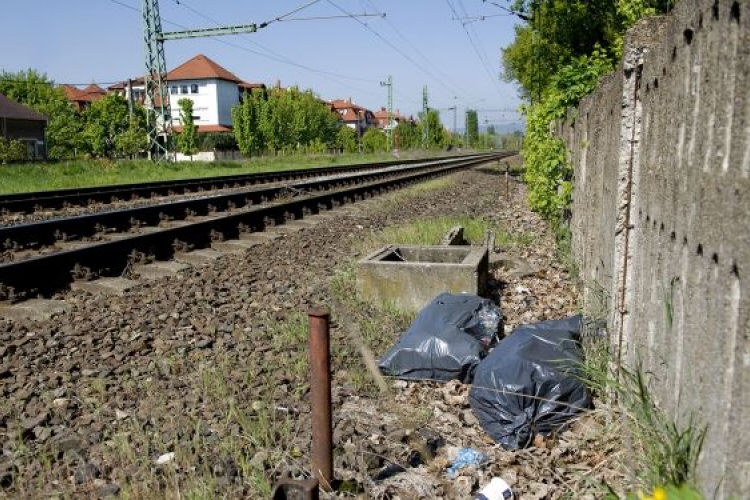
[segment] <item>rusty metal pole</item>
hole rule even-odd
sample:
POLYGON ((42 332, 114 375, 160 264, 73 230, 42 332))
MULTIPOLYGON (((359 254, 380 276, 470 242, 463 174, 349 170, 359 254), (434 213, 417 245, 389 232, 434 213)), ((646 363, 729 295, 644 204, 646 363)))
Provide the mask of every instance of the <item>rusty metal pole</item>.
POLYGON ((329 312, 314 308, 308 312, 310 376, 312 427, 312 473, 324 490, 330 490, 333 477, 332 431, 331 388, 330 355, 329 346, 329 312))

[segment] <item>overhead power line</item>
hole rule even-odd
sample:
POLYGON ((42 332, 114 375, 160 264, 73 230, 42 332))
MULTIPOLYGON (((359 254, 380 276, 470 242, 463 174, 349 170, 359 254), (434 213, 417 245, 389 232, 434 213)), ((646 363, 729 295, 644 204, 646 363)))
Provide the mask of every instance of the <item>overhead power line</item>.
MULTIPOLYGON (((251 40, 247 37, 243 36, 242 38, 249 42, 270 53, 268 54, 254 50, 250 48, 222 38, 212 38, 215 42, 277 62, 302 69, 318 75, 342 86, 347 87, 362 93, 374 96, 379 96, 376 92, 354 87, 350 84, 335 80, 339 78, 372 83, 378 83, 378 81, 338 74, 315 68, 298 63, 261 45, 251 40)), ((191 11, 196 15, 217 25, 222 24, 188 5, 184 0, 180 0, 177 4, 191 11)), ((109 0, 113 3, 140 14, 140 10, 119 0, 109 0)), ((187 26, 164 19, 162 19, 163 23, 185 30, 189 29, 187 26)), ((276 19, 284 17, 300 11, 296 10, 282 16, 278 16, 276 19)))
POLYGON ((54 80, 44 81, 33 81, 13 79, 3 78, 1 73, 0 75, 0 82, 7 82, 31 85, 42 85, 61 86, 66 85, 75 87, 79 87, 92 85, 103 86, 109 86, 117 84, 127 80, 127 79, 115 81, 94 81, 86 83, 75 83, 59 82, 54 80))
MULTIPOLYGON (((455 95, 459 95, 463 92, 456 90, 457 87, 451 76, 444 72, 431 60, 413 43, 406 37, 388 17, 383 18, 398 37, 406 43, 418 56, 422 58, 429 67, 433 69, 438 76, 442 77, 442 79, 436 79, 434 74, 428 74, 431 78, 435 79, 439 82, 445 83, 444 87, 450 91, 455 95), (446 80, 452 81, 450 85, 444 82, 446 80)), ((373 8, 377 10, 371 0, 366 0, 367 3, 373 8)))
POLYGON ((398 53, 427 75, 452 93, 455 93, 455 89, 452 89, 439 78, 438 78, 422 65, 407 53, 400 49, 389 40, 380 34, 379 32, 357 18, 331 0, 327 0, 329 4, 330 4, 340 11, 349 16, 363 26, 367 30, 392 49, 398 53))
MULTIPOLYGON (((480 61, 483 69, 484 69, 493 85, 502 97, 503 92, 495 78, 493 76, 489 68, 490 67, 486 59, 486 56, 482 54, 477 44, 477 43, 467 29, 466 25, 462 23, 462 29, 466 34, 475 53, 480 61)), ((454 17, 461 17, 454 6, 451 0, 445 0, 452 12, 454 17)), ((459 1, 466 18, 468 14, 461 0, 459 1)))
MULTIPOLYGON (((214 39, 215 41, 259 56, 270 60, 302 69, 323 76, 336 83, 343 85, 343 83, 335 80, 337 78, 370 83, 376 83, 379 81, 344 75, 335 73, 301 64, 251 39, 249 36, 244 35, 239 38, 267 52, 266 54, 223 39, 214 39)), ((192 7, 183 0, 179 0, 178 4, 191 12, 201 18, 216 25, 221 25, 222 23, 192 7)), ((301 9, 297 9, 285 15, 276 17, 281 20, 289 15, 297 12, 301 9)), ((362 91, 372 95, 376 95, 374 92, 366 91, 362 91)))

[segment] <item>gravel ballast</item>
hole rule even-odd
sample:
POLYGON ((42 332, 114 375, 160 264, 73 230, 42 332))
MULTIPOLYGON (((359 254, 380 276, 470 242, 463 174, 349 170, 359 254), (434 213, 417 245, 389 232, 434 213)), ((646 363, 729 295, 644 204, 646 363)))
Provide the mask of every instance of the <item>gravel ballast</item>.
POLYGON ((355 258, 355 245, 385 227, 438 216, 470 216, 500 224, 523 241, 494 251, 497 266, 489 283, 506 317, 506 333, 521 323, 564 317, 576 311, 577 290, 556 259, 554 240, 544 222, 526 208, 524 186, 511 179, 509 200, 505 196, 505 179, 500 175, 474 170, 454 174, 449 186, 407 197, 391 194, 366 203, 339 209, 313 227, 285 233, 242 254, 227 254, 208 266, 189 269, 176 276, 145 282, 120 298, 72 291, 62 296, 71 309, 44 322, 0 320, 0 498, 78 497, 93 498, 268 498, 270 485, 282 475, 309 470, 310 431, 304 311, 313 306, 334 306, 332 328, 335 473, 355 491, 324 495, 367 498, 467 498, 494 476, 502 476, 521 499, 598 498, 600 484, 622 482, 615 445, 596 411, 561 435, 524 451, 507 452, 497 447, 482 431, 469 409, 466 385, 388 380, 390 395, 379 395, 367 376, 349 330, 356 324, 378 329, 379 340, 370 346, 378 357, 408 325, 408 318, 380 314, 377 309, 348 310, 333 298, 331 278, 355 258), (444 470, 455 447, 478 447, 491 458, 486 465, 449 479, 444 470), (375 483, 370 477, 394 461, 405 466, 406 471, 375 483), (409 468, 407 458, 419 449, 423 464, 409 468))

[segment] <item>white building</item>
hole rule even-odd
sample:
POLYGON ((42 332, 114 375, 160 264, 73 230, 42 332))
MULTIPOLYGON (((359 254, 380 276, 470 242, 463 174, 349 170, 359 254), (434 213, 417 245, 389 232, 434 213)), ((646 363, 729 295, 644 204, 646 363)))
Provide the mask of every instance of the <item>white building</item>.
MULTIPOLYGON (((232 73, 204 55, 199 54, 171 71, 167 74, 169 101, 174 130, 179 132, 181 128, 179 100, 186 98, 193 100, 193 117, 199 132, 230 132, 232 128, 231 108, 240 102, 242 93, 254 88, 265 88, 264 84, 253 84, 245 82, 232 73)), ((133 99, 143 104, 145 97, 143 78, 109 87, 110 91, 117 92, 127 99, 132 91, 133 99)))

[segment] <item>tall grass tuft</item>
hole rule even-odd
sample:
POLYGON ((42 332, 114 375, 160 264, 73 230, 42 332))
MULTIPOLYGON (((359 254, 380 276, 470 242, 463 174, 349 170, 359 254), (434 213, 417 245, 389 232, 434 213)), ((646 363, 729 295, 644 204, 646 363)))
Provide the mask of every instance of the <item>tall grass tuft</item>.
POLYGON ((682 426, 665 413, 658 405, 649 387, 647 378, 640 362, 633 368, 620 367, 617 375, 611 371, 607 350, 601 346, 602 340, 597 347, 588 346, 588 357, 583 373, 588 385, 604 399, 608 398, 624 423, 628 434, 623 438, 631 443, 631 473, 638 487, 650 490, 661 485, 668 485, 693 487, 696 483, 696 467, 707 429, 705 425, 699 424, 692 414, 682 426))

